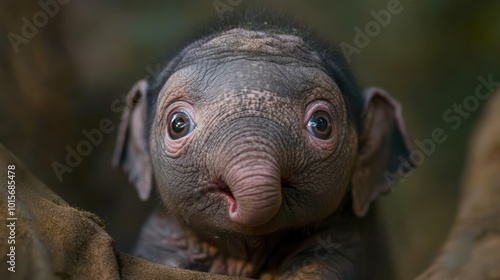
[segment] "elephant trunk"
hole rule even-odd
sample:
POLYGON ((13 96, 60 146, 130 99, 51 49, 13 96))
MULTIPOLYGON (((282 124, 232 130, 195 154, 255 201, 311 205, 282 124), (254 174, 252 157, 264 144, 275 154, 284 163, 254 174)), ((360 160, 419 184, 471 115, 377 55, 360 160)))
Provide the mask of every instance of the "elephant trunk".
POLYGON ((234 203, 229 210, 229 217, 235 222, 242 225, 250 227, 256 227, 264 224, 270 221, 277 213, 281 205, 282 196, 281 191, 281 177, 278 165, 270 155, 261 153, 259 156, 254 154, 250 156, 251 160, 240 160, 237 164, 233 164, 229 167, 225 177, 225 182, 230 190, 234 198, 234 203))

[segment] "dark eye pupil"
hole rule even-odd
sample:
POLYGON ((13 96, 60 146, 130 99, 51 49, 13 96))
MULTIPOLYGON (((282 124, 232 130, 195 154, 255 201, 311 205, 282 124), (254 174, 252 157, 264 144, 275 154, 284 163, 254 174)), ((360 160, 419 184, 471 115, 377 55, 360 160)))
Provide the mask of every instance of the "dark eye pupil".
POLYGON ((168 133, 171 139, 178 139, 183 137, 191 133, 194 128, 194 125, 191 120, 189 116, 187 113, 181 112, 177 112, 170 116, 170 121, 168 129, 168 133))
POLYGON ((314 121, 315 125, 315 127, 318 131, 323 132, 327 130, 328 128, 328 122, 325 118, 321 117, 317 117, 314 121))
POLYGON ((187 124, 186 125, 186 120, 182 117, 179 116, 179 117, 174 118, 172 122, 172 130, 176 133, 181 133, 185 128, 187 124))
POLYGON ((332 132, 332 120, 330 115, 325 111, 318 111, 310 117, 309 121, 307 125, 307 128, 309 132, 310 133, 317 138, 325 140, 330 138, 329 137, 331 136, 332 132))

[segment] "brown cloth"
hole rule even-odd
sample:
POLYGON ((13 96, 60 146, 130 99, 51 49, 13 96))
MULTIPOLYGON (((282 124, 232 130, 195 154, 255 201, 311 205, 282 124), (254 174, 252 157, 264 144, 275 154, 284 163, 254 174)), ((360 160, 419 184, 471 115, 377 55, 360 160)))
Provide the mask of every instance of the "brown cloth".
POLYGON ((500 89, 492 94, 482 118, 473 136, 462 183, 462 194, 454 224, 447 239, 434 263, 416 279, 430 279, 434 280, 451 279, 500 279, 500 89))
POLYGON ((214 280, 235 278, 198 272, 156 264, 126 254, 118 251, 114 248, 114 241, 104 229, 101 220, 91 213, 76 209, 70 206, 31 174, 16 157, 10 154, 0 143, 0 220, 3 224, 0 231, 0 279, 210 279, 214 280), (11 252, 15 252, 15 272, 8 270, 14 262, 7 263, 13 258, 11 252), (10 186, 15 186, 15 194, 8 188, 10 180, 10 186), (9 166, 15 166, 12 173, 8 174, 9 166), (15 197, 15 204, 10 201, 13 193, 15 197), (15 233, 15 238, 8 238, 15 233), (15 250, 11 250, 11 246, 15 246, 15 250), (16 244, 11 244, 14 239, 16 244))

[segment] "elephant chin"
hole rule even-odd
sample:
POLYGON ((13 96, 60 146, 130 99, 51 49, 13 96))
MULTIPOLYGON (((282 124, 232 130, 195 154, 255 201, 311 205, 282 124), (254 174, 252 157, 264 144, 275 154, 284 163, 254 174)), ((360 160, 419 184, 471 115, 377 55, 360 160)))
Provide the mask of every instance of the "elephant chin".
POLYGON ((275 217, 279 210, 282 202, 281 185, 281 177, 276 168, 271 168, 268 166, 245 166, 237 171, 235 176, 229 176, 236 179, 226 181, 234 199, 229 208, 229 216, 232 221, 246 227, 257 227, 265 224, 275 217))

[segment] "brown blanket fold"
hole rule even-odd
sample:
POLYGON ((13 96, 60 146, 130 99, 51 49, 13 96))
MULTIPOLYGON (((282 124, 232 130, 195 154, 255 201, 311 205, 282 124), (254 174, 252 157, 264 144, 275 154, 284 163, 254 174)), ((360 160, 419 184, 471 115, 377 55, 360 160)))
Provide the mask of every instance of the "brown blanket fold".
POLYGON ((91 213, 73 208, 33 176, 29 172, 17 158, 11 154, 0 144, 0 219, 4 225, 0 227, 0 279, 215 279, 235 279, 227 276, 214 275, 155 264, 117 251, 114 247, 114 241, 104 229, 101 220, 91 213), (12 172, 8 173, 9 165, 12 172))

